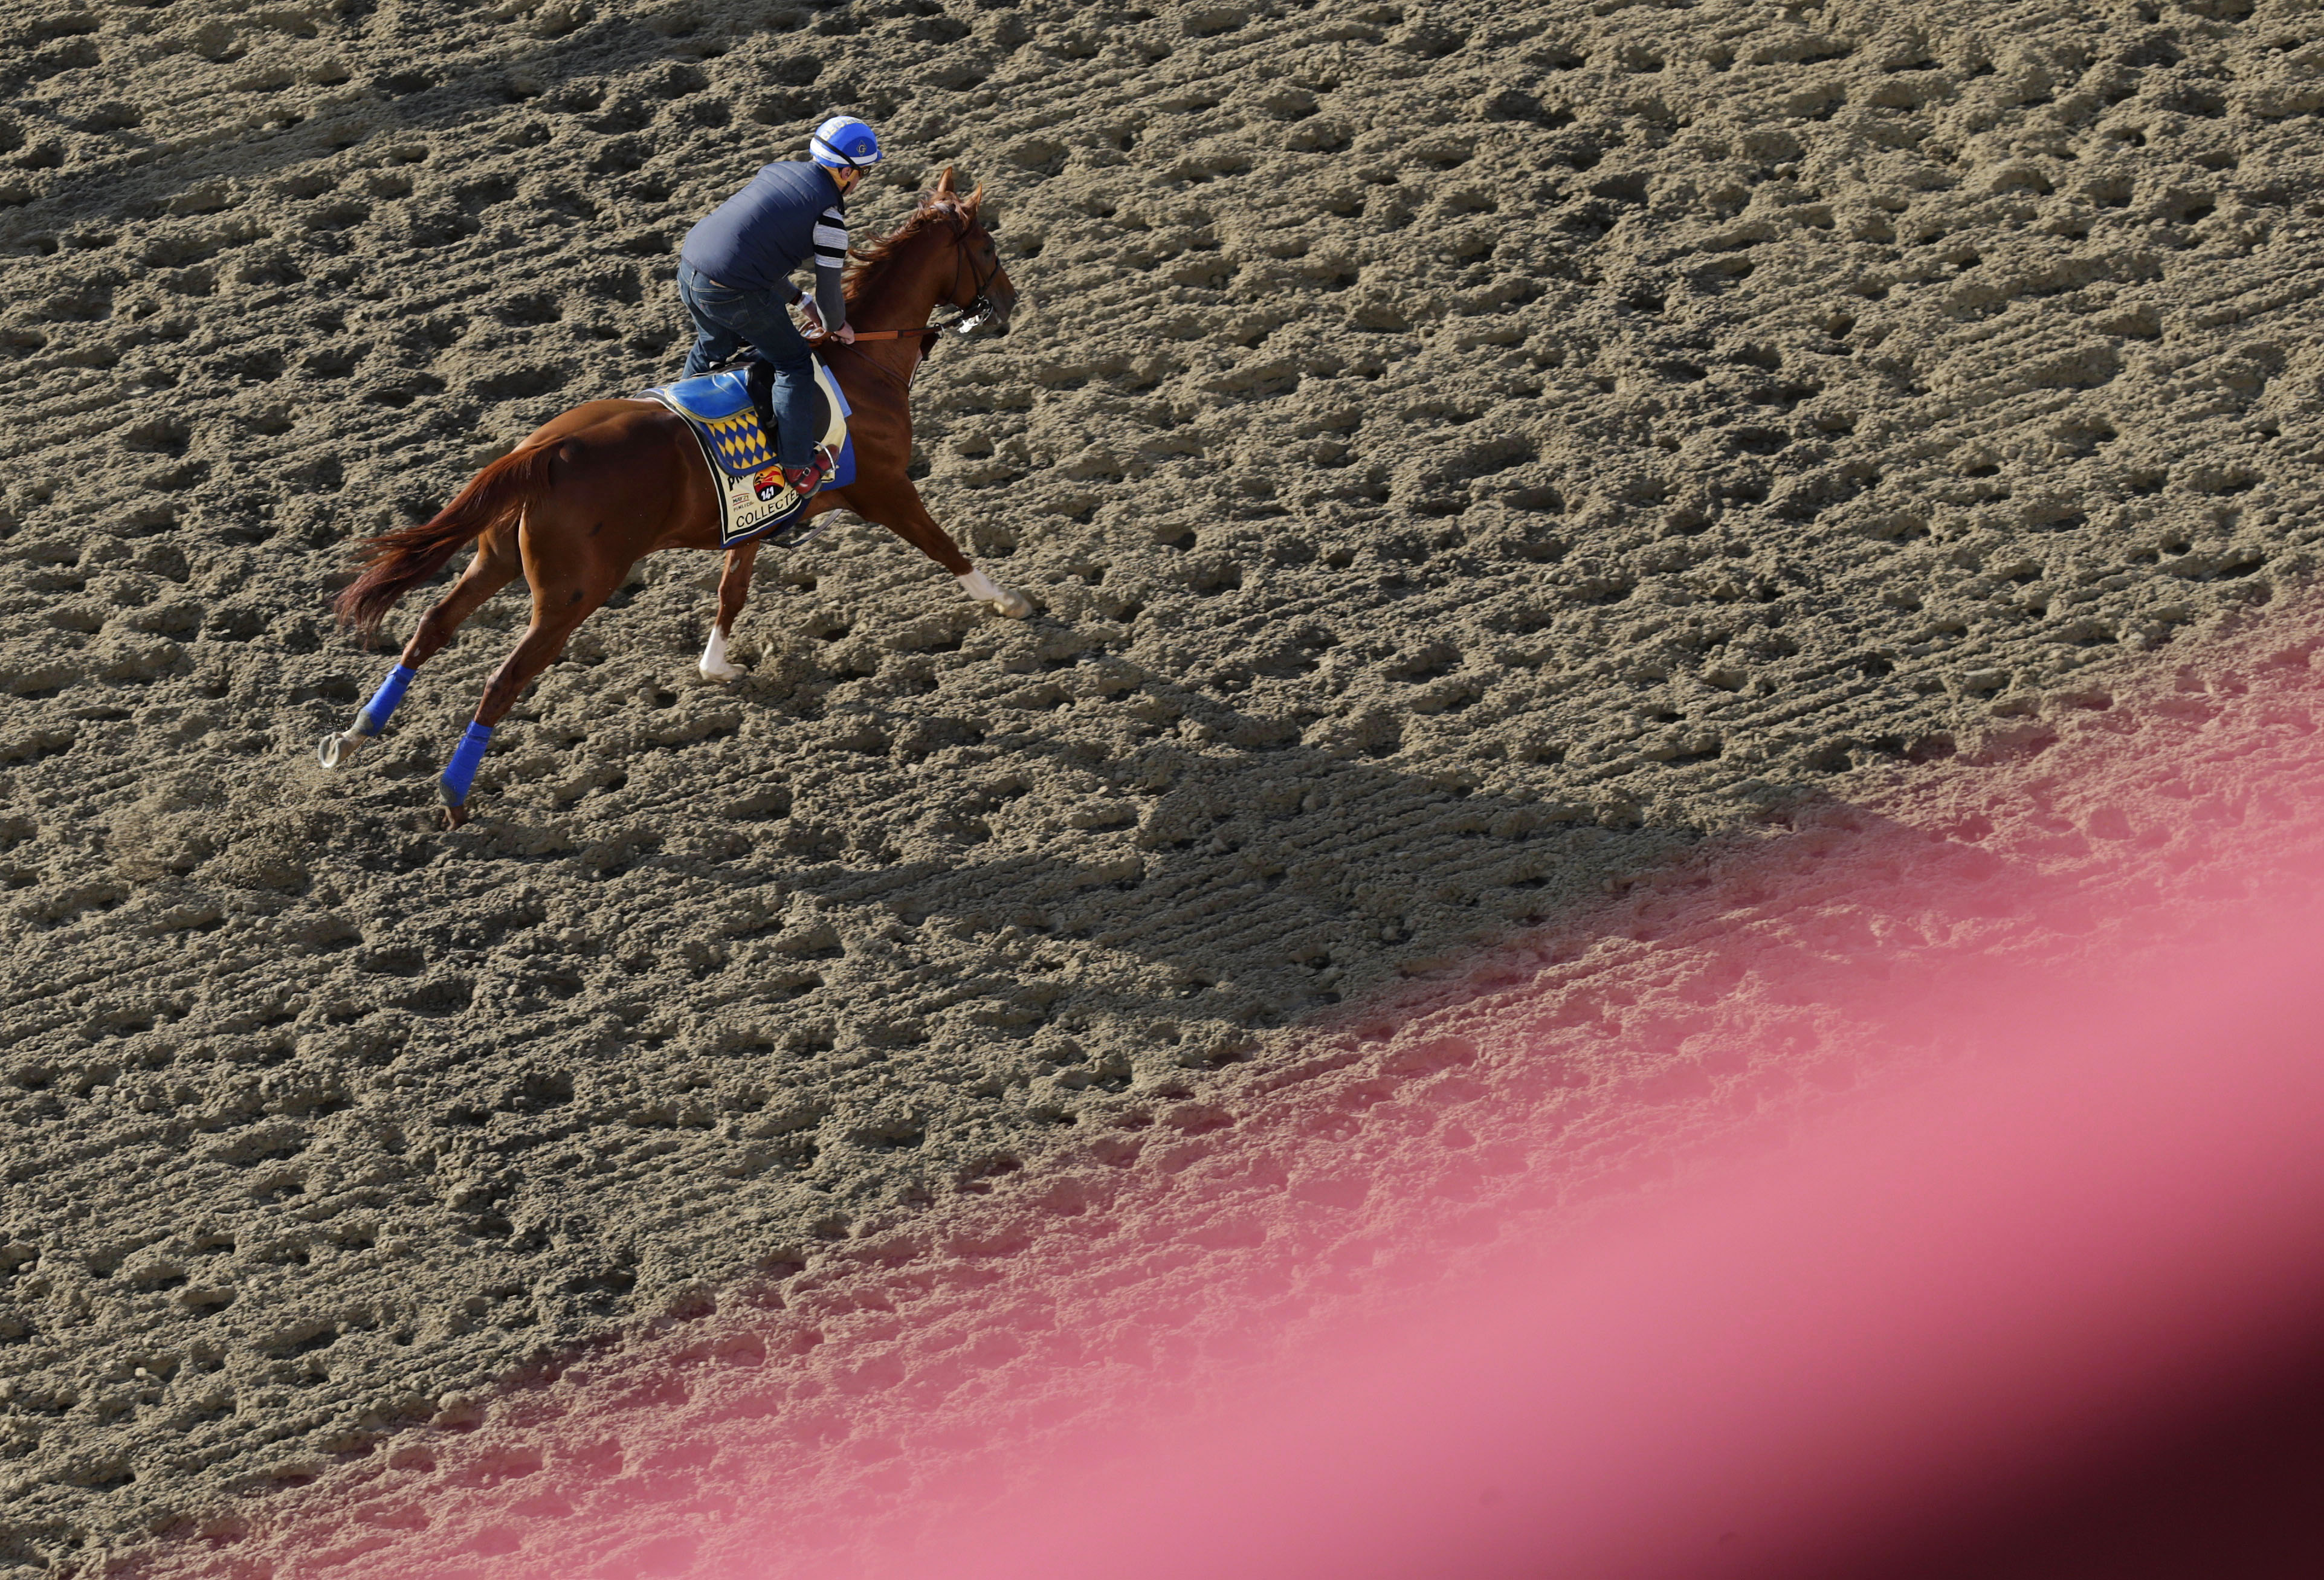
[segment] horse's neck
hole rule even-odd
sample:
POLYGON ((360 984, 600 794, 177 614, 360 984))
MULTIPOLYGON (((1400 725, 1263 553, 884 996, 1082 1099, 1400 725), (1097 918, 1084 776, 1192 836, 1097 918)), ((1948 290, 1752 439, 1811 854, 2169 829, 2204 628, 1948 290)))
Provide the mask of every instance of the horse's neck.
POLYGON ((850 304, 849 319, 861 330, 876 330, 918 328, 927 324, 946 282, 939 277, 938 259, 931 253, 911 260, 899 260, 886 270, 865 298, 850 304))

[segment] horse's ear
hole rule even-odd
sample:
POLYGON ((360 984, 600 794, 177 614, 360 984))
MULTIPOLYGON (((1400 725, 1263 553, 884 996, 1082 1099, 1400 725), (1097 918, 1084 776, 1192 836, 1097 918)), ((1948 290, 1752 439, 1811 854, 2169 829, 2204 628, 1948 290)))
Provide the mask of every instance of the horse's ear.
POLYGON ((976 220, 983 194, 983 189, 981 182, 963 201, 963 208, 971 220, 976 220))
POLYGON ((934 195, 939 199, 953 196, 954 189, 954 167, 947 166, 942 174, 934 190, 934 195))

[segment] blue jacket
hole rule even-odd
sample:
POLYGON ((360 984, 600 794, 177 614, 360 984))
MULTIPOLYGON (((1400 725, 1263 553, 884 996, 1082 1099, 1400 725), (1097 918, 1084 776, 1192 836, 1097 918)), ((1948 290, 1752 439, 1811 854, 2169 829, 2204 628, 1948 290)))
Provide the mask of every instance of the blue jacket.
MULTIPOLYGON (((811 257, 816 265, 819 289, 828 276, 834 294, 847 247, 844 203, 832 177, 820 166, 804 161, 765 164, 747 185, 695 226, 685 237, 680 260, 731 290, 789 293, 789 275, 811 257)), ((825 316, 834 328, 838 323, 825 302, 825 316)))

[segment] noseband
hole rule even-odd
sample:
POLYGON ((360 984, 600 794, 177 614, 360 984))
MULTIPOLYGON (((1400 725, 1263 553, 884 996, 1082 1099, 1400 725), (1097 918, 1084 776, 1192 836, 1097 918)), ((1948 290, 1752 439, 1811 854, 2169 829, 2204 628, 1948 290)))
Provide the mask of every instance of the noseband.
MULTIPOLYGON (((999 310, 989 296, 990 284, 1002 270, 997 257, 994 266, 975 280, 975 291, 969 305, 943 324, 930 324, 910 328, 855 333, 855 343, 942 335, 945 329, 954 329, 966 337, 999 310)), ((957 296, 962 275, 971 265, 965 245, 966 226, 955 231, 955 277, 950 296, 957 296)))
MULTIPOLYGON (((988 294, 991 282, 1001 272, 996 247, 996 261, 991 271, 977 278, 971 303, 953 319, 937 328, 954 328, 964 336, 969 335, 999 310, 988 294)), ((955 235, 955 295, 961 272, 970 264, 964 230, 955 235)))

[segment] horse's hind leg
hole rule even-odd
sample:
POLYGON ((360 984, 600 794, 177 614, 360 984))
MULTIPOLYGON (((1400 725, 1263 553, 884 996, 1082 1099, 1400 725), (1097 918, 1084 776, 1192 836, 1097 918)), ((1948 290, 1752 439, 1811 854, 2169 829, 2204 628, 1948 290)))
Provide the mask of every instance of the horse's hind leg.
POLYGON ((533 588, 533 619, 525 634, 488 682, 474 717, 439 781, 447 828, 456 828, 467 820, 465 800, 493 731, 533 679, 557 657, 576 628, 618 587, 632 561, 593 559, 577 567, 547 568, 539 559, 530 534, 524 543, 525 569, 533 588))
POLYGON ((746 600, 759 544, 754 541, 727 551, 718 589, 718 612, 697 667, 704 679, 724 681, 740 679, 743 672, 729 663, 725 646, 746 600))
POLYGON ((447 644, 462 623, 518 575, 523 567, 518 546, 519 525, 512 522, 485 535, 468 568, 434 606, 421 618, 401 653, 401 663, 415 670, 447 644))
POLYGON ((318 753, 325 767, 336 768, 348 762, 364 744, 382 733, 420 664, 447 645, 461 623, 517 575, 521 566, 517 546, 518 526, 514 522, 484 533, 469 565, 440 600, 424 614, 392 670, 346 733, 324 738, 318 753))

